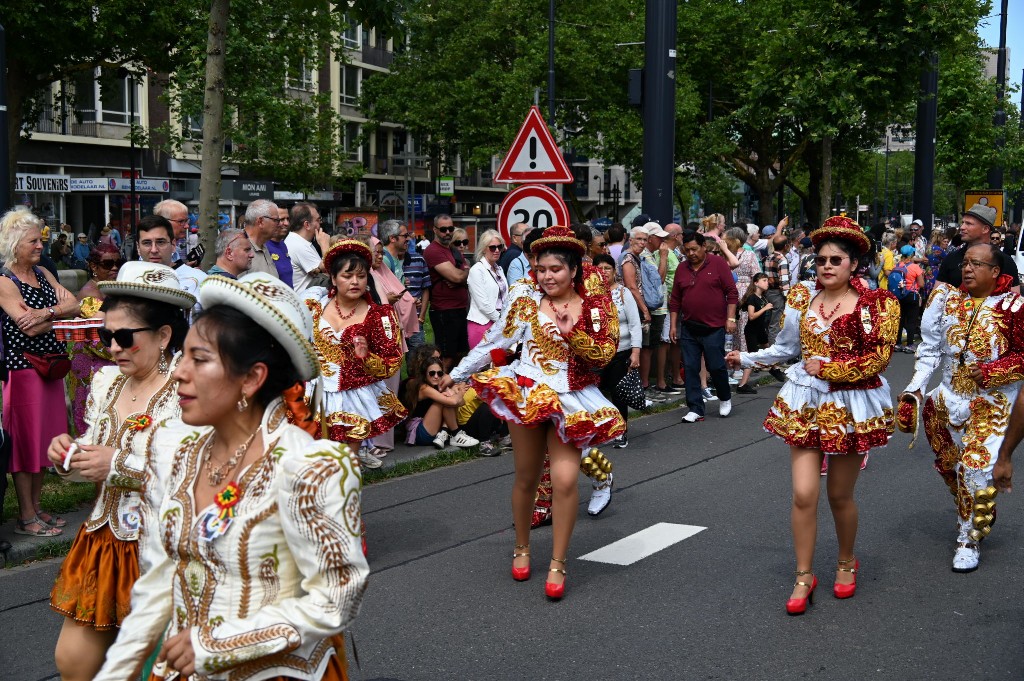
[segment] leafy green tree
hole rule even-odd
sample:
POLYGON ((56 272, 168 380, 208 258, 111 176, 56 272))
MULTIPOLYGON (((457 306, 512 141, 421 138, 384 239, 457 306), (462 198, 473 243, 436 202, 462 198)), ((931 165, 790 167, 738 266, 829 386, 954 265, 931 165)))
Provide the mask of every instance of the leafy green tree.
MULTIPOLYGON (((483 0, 423 0, 406 19, 410 37, 407 51, 396 58, 389 74, 381 74, 364 83, 362 103, 374 126, 384 122, 400 123, 418 137, 429 140, 429 152, 436 161, 450 168, 457 154, 471 168, 489 167, 491 157, 504 155, 536 94, 547 117, 547 0, 512 0, 500 3, 483 0)), ((575 151, 639 170, 643 136, 639 112, 627 105, 628 70, 642 65, 642 51, 633 46, 615 46, 642 39, 644 28, 642 0, 563 0, 557 6, 556 51, 556 128, 571 130, 575 151)))
MULTIPOLYGON (((46 0, 1 0, 0 13, 6 34, 6 51, 8 86, 8 130, 9 158, 5 159, 13 179, 21 141, 34 129, 43 107, 54 105, 51 83, 69 81, 83 73, 91 73, 98 67, 116 67, 143 64, 157 71, 171 69, 178 40, 179 15, 176 3, 141 0, 46 0)), ((68 88, 57 94, 73 106, 72 90, 68 88)))

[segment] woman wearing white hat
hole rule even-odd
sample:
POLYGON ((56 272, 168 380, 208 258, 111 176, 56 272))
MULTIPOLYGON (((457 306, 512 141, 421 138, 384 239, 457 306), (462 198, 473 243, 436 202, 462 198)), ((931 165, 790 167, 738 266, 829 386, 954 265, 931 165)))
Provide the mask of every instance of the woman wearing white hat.
POLYGON ((99 494, 88 520, 81 526, 51 593, 51 607, 66 618, 54 654, 63 680, 90 679, 97 673, 124 617, 129 613, 131 590, 140 573, 138 542, 142 513, 140 492, 147 467, 146 446, 158 423, 179 413, 174 380, 169 373, 172 353, 181 348, 188 328, 184 312, 196 303, 194 296, 181 290, 173 270, 168 266, 138 261, 125 264, 117 279, 97 284, 105 297, 101 310, 106 315, 99 336, 117 364, 100 368, 92 379, 85 417, 87 429, 76 441, 67 433, 53 438, 47 456, 63 476, 100 484, 99 494))
POLYGON ((313 331, 310 316, 291 289, 274 276, 252 272, 236 280, 209 276, 200 288, 201 312, 186 339, 183 355, 175 370, 182 421, 160 426, 149 449, 154 472, 145 492, 147 502, 160 506, 152 530, 145 533, 144 555, 155 562, 133 588, 132 608, 96 680, 136 679, 148 653, 164 635, 154 672, 156 678, 339 680, 347 678, 342 632, 357 614, 369 571, 358 540, 361 480, 358 463, 347 445, 316 439, 289 422, 280 394, 298 382, 311 380, 320 373, 316 354, 308 339, 313 331))

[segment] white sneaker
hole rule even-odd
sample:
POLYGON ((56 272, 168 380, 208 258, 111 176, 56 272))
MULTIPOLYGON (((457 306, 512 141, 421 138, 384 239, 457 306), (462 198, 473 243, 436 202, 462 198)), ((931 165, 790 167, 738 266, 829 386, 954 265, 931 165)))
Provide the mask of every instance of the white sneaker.
POLYGON ((449 442, 450 436, 447 431, 441 429, 434 438, 433 441, 434 446, 438 449, 443 449, 447 446, 449 442))
POLYGON ((613 479, 613 475, 610 473, 608 479, 603 483, 593 480, 593 492, 588 507, 588 514, 592 516, 596 516, 606 509, 610 502, 612 493, 613 479))
POLYGON ((360 448, 358 456, 360 462, 363 467, 370 469, 377 469, 383 466, 383 461, 375 456, 368 450, 360 448))
POLYGON ((732 404, 731 399, 721 401, 719 407, 719 414, 721 418, 727 417, 731 412, 732 408, 732 404))
POLYGON ((470 436, 460 429, 455 435, 451 437, 450 444, 460 448, 467 448, 475 446, 479 444, 479 440, 470 436))
POLYGON ((958 543, 954 557, 952 567, 953 572, 963 573, 972 572, 978 568, 980 553, 980 549, 977 543, 958 543))
POLYGON ((740 380, 734 377, 735 376, 730 376, 728 379, 729 384, 732 385, 738 385, 739 381, 740 380))
POLYGON ((703 421, 704 417, 695 412, 691 411, 684 415, 681 419, 683 423, 689 423, 691 424, 699 421, 703 421))

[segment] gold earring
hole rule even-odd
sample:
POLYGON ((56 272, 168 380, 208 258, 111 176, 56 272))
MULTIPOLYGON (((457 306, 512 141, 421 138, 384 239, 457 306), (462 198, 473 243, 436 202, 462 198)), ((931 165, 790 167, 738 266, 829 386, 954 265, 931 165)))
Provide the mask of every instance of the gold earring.
POLYGON ((246 397, 243 392, 241 399, 237 402, 237 408, 239 412, 245 412, 249 405, 246 397))

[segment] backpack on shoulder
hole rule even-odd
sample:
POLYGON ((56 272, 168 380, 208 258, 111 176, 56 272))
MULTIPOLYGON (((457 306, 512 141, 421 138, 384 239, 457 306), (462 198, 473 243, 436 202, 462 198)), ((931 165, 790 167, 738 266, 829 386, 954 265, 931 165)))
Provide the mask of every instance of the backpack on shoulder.
POLYGON ((914 299, 917 295, 917 293, 908 289, 906 280, 907 272, 907 267, 902 264, 895 266, 888 276, 887 281, 888 285, 888 289, 899 301, 906 301, 914 299))

